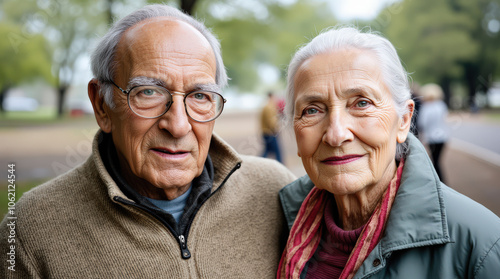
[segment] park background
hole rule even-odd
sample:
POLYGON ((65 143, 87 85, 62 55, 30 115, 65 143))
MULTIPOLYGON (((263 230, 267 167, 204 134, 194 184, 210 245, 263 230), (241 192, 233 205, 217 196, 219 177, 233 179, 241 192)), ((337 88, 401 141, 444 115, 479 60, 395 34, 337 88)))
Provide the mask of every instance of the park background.
MULTIPOLYGON (((380 32, 394 44, 414 84, 437 83, 444 89, 446 102, 451 112, 448 120, 452 137, 442 157, 448 185, 482 203, 498 215, 500 211, 500 147, 499 140, 500 130, 500 0, 358 0, 352 1, 300 0, 178 0, 163 2, 178 7, 205 22, 220 39, 223 58, 230 78, 229 87, 223 92, 227 101, 224 113, 216 122, 215 131, 241 153, 257 155, 263 152, 258 123, 258 112, 265 100, 266 93, 272 90, 280 96, 284 95, 286 67, 292 55, 297 49, 326 28, 339 24, 350 24, 380 32)), ((7 210, 8 163, 16 164, 16 199, 29 189, 67 171, 81 163, 89 156, 92 138, 98 128, 87 95, 87 83, 92 77, 89 67, 89 54, 113 21, 146 4, 158 1, 106 0, 95 1, 73 0, 4 0, 0 5, 0 157, 0 218, 7 210)), ((280 136, 286 164, 297 176, 305 174, 296 152, 293 133, 285 127, 280 136)))

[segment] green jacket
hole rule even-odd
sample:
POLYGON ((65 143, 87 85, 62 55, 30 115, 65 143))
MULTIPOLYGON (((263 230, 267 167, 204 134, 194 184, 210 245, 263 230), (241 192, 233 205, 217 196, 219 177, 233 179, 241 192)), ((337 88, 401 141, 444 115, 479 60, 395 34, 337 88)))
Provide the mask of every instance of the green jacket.
MULTIPOLYGON (((408 140, 409 144, 409 152, 406 158, 401 183, 388 220, 384 236, 367 258, 356 274, 355 278, 500 278, 500 218, 481 205, 441 183, 424 148, 414 136, 410 135, 408 140)), ((280 197, 290 230, 302 202, 314 185, 307 175, 288 185, 280 191, 280 197)))

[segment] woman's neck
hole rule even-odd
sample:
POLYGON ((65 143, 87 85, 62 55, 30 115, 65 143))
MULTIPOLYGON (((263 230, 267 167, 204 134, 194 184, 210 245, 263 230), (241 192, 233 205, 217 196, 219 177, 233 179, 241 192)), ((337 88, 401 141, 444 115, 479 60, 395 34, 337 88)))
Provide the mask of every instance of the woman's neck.
POLYGON ((394 166, 389 168, 385 175, 375 184, 365 187, 363 190, 353 194, 345 195, 334 195, 338 211, 339 221, 338 226, 345 230, 354 230, 366 224, 373 213, 376 207, 379 203, 389 185, 389 184, 396 174, 397 167, 394 162, 394 166))

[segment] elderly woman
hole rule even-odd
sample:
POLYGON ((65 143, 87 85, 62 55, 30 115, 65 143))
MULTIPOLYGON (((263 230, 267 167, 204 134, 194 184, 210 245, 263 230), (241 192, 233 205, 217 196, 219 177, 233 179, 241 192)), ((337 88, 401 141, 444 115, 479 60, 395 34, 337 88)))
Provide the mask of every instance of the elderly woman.
POLYGON ((407 75, 392 44, 378 35, 358 32, 355 28, 339 28, 322 33, 296 53, 289 66, 287 114, 293 124, 299 155, 308 174, 282 189, 280 197, 290 231, 278 272, 278 278, 497 278, 500 272, 500 219, 481 205, 456 192, 440 182, 424 148, 409 131, 414 105, 411 99, 407 75))

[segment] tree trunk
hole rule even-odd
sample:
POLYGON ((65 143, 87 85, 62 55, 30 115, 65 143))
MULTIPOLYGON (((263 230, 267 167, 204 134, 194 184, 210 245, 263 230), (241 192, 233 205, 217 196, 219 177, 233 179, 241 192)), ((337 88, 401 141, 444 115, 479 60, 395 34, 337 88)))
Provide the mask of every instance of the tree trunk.
POLYGON ((181 0, 181 10, 190 15, 193 15, 194 7, 197 1, 198 0, 181 0))
POLYGON ((450 78, 445 76, 441 78, 440 83, 441 86, 444 94, 444 101, 448 107, 450 107, 451 91, 451 80, 450 78))
POLYGON ((3 116, 5 114, 5 110, 4 109, 3 104, 8 92, 11 87, 9 84, 7 84, 2 87, 0 91, 0 112, 3 116))
POLYGON ((467 86, 467 90, 468 96, 467 95, 468 104, 469 108, 473 111, 471 112, 476 112, 478 108, 477 107, 475 100, 476 92, 478 88, 479 83, 478 85, 479 70, 478 65, 477 65, 473 63, 465 63, 464 67, 465 73, 464 73, 467 86))
POLYGON ((110 26, 113 22, 113 13, 112 8, 113 0, 107 0, 107 9, 108 19, 108 23, 110 26))
POLYGON ((58 104, 57 102, 58 107, 57 114, 58 118, 62 118, 64 115, 64 108, 65 96, 68 89, 68 86, 66 85, 60 85, 58 88, 58 104))

